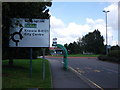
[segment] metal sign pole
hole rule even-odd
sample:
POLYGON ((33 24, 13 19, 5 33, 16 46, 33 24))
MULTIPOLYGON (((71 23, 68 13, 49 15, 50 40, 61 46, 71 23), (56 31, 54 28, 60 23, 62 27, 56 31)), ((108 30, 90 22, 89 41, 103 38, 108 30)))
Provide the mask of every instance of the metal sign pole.
POLYGON ((43 48, 43 54, 42 67, 42 79, 45 80, 45 48, 43 48))
POLYGON ((32 48, 30 48, 30 68, 29 66, 30 72, 29 76, 31 79, 32 75, 32 48))

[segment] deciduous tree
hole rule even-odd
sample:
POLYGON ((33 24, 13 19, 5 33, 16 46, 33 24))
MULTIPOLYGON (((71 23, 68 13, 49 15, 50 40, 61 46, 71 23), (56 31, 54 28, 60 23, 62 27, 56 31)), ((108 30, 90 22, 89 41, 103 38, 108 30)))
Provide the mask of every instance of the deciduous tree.
POLYGON ((82 38, 82 43, 84 44, 82 44, 84 48, 84 50, 85 52, 89 52, 97 54, 103 53, 104 49, 104 39, 99 30, 94 30, 94 31, 87 34, 82 38))

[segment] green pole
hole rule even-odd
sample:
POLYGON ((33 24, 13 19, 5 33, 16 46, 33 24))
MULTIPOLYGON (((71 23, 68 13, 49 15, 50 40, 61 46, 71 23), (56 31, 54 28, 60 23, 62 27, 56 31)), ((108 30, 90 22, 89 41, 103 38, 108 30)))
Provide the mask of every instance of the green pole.
POLYGON ((68 59, 67 58, 68 54, 67 50, 64 46, 60 44, 57 44, 55 45, 63 50, 63 63, 64 61, 63 68, 66 70, 68 70, 68 59))

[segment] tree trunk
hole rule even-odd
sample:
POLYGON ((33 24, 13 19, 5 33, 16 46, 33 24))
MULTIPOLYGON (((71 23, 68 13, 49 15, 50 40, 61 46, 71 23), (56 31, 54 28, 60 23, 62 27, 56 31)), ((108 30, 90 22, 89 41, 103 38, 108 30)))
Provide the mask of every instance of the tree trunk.
POLYGON ((9 60, 8 65, 13 66, 13 49, 11 48, 9 48, 9 60))

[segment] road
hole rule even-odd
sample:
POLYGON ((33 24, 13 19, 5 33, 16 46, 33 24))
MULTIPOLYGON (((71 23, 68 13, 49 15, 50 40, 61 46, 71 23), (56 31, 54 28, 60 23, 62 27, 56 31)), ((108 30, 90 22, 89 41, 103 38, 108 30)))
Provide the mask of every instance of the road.
MULTIPOLYGON (((118 88, 118 79, 120 76, 118 74, 118 66, 119 64, 112 63, 98 60, 97 58, 86 58, 74 57, 70 57, 72 58, 68 58, 68 62, 69 66, 76 70, 84 76, 96 84, 103 88, 118 88)), ((59 61, 60 62, 64 61, 63 60, 62 57, 47 57, 48 61, 50 59, 59 61)))

